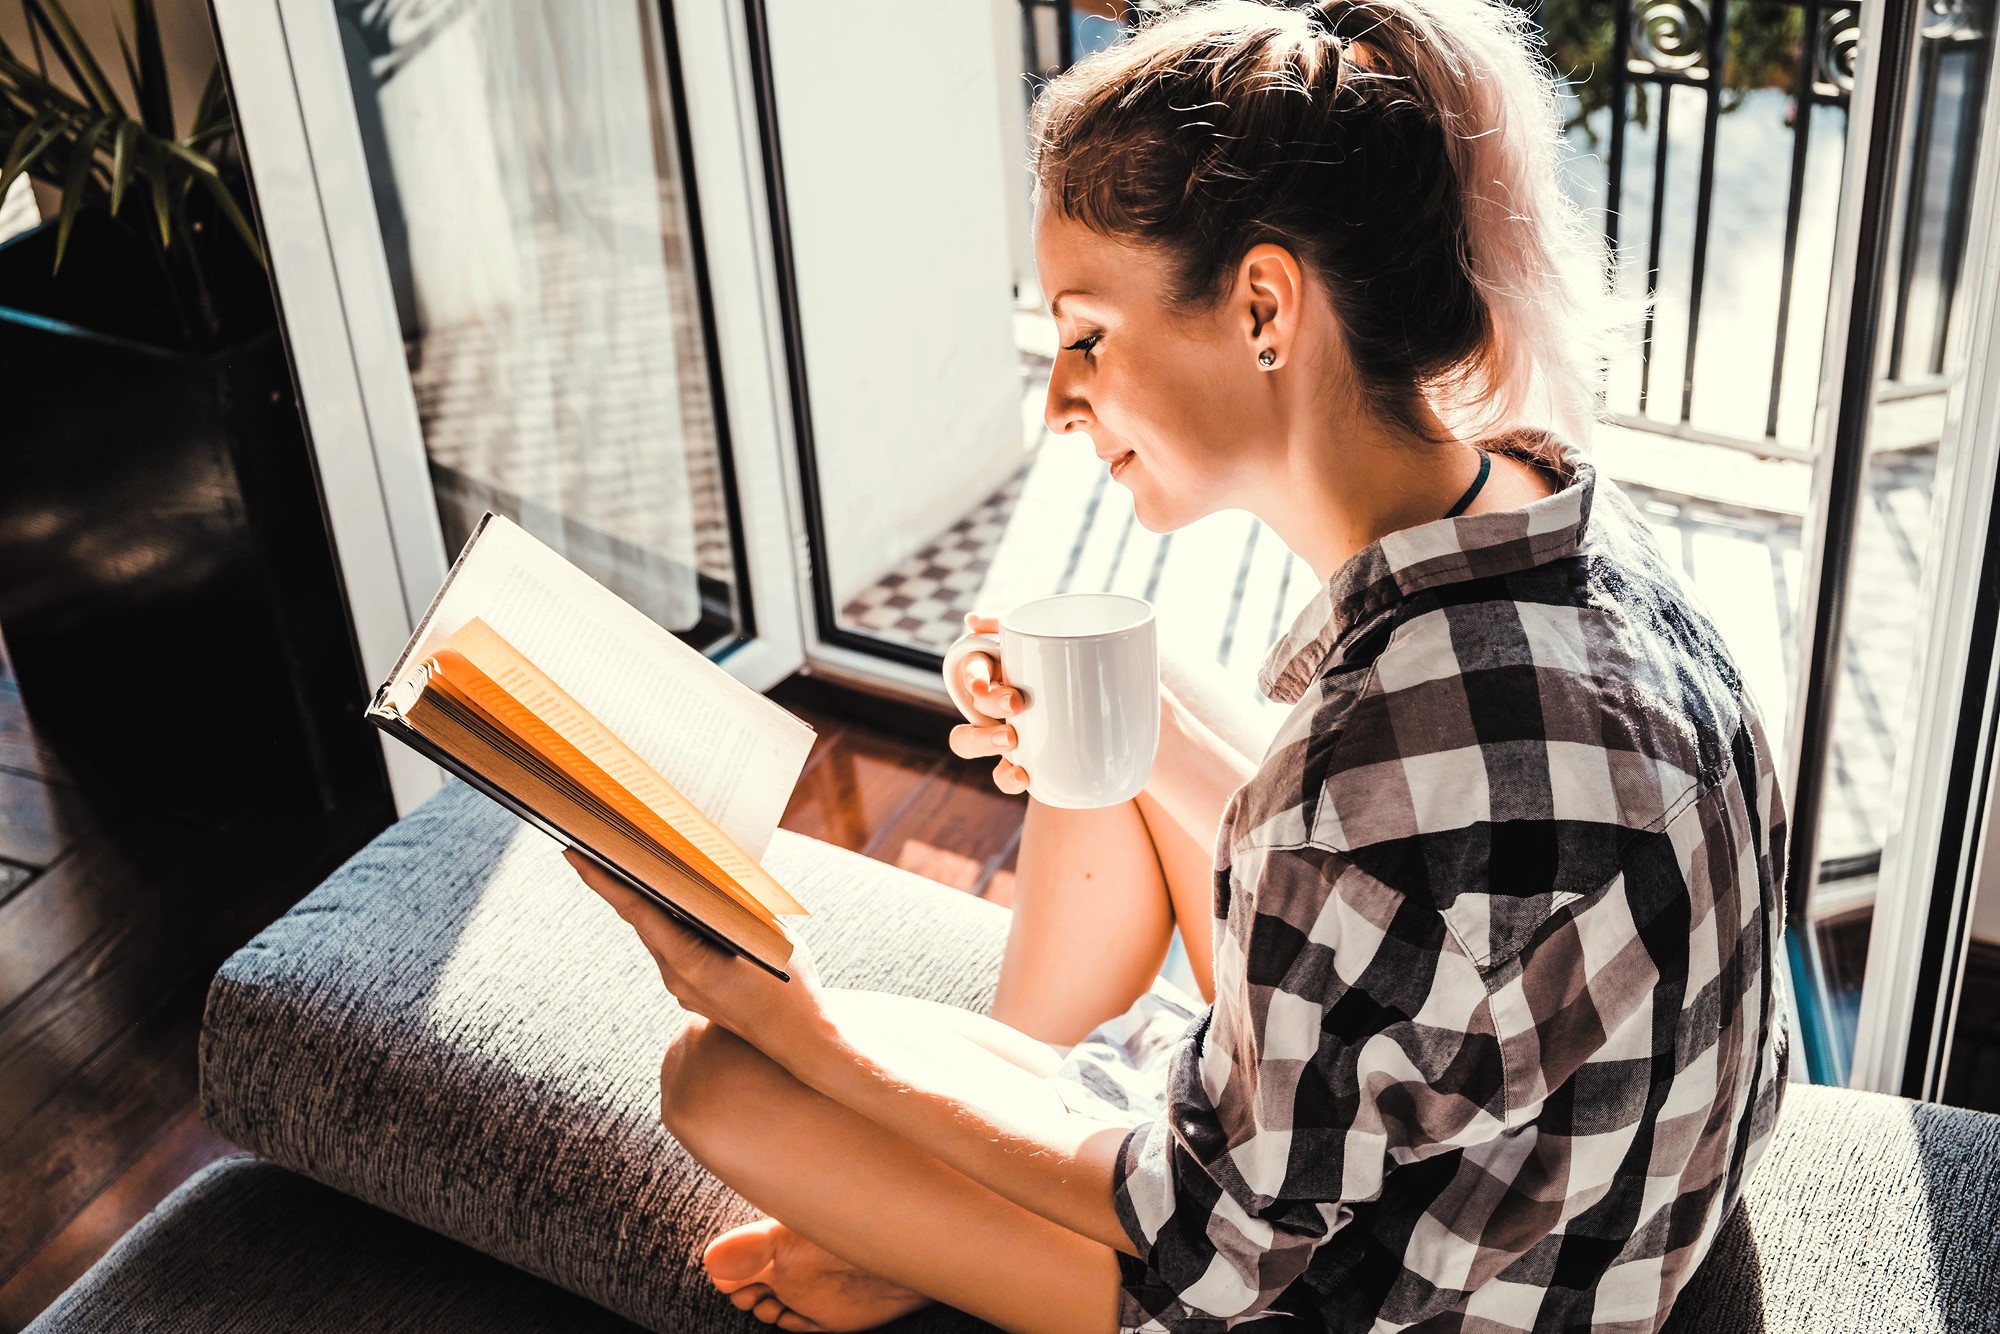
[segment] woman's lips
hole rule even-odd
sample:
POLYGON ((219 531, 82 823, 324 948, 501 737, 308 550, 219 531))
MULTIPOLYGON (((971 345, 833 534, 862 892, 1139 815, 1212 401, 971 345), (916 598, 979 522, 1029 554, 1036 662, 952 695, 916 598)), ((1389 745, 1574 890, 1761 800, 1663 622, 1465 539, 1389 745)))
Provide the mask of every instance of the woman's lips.
POLYGON ((1130 450, 1110 462, 1110 476, 1115 479, 1136 457, 1135 453, 1130 450))

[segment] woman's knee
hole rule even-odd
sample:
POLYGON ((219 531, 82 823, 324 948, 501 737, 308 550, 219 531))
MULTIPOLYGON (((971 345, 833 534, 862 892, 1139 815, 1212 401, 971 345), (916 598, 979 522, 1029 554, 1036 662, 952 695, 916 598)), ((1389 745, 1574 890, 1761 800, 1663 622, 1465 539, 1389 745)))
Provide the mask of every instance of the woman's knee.
POLYGON ((741 1115, 741 1086, 753 1063, 768 1059, 730 1031, 697 1015, 689 1015, 686 1024, 671 1038, 661 1066, 659 1115, 663 1126, 685 1145, 732 1107, 741 1115))

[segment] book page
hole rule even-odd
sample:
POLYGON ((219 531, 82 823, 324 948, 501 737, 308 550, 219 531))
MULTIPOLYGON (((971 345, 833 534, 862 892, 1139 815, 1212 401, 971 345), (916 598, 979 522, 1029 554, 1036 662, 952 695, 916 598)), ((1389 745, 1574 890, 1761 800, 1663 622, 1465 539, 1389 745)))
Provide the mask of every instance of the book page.
POLYGON ((484 621, 728 834, 745 853, 760 860, 793 792, 815 736, 810 726, 734 678, 504 517, 489 514, 476 531, 392 678, 401 681, 412 664, 421 662, 476 616, 484 621))
POLYGON ((453 681, 455 659, 470 665, 476 677, 458 684, 469 696, 523 740, 651 833, 695 871, 726 889, 743 890, 751 906, 775 914, 801 914, 807 911, 721 829, 649 765, 481 619, 477 617, 451 636, 433 657, 447 681, 453 681), (496 698, 487 699, 481 689, 489 684, 496 698))

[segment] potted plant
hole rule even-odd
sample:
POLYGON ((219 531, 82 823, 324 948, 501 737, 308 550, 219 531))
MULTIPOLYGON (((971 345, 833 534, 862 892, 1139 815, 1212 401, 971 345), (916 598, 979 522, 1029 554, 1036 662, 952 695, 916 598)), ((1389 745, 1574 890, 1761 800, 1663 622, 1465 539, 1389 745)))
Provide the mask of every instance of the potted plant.
POLYGON ((258 235, 252 224, 242 158, 220 68, 211 75, 188 124, 177 126, 153 0, 130 0, 117 27, 115 59, 129 90, 122 94, 59 0, 17 0, 33 49, 0 48, 0 196, 23 173, 60 194, 53 218, 0 245, 0 624, 24 703, 71 768, 94 779, 135 781, 165 798, 200 790, 233 799, 275 796, 328 809, 381 786, 379 754, 357 715, 363 691, 258 235))

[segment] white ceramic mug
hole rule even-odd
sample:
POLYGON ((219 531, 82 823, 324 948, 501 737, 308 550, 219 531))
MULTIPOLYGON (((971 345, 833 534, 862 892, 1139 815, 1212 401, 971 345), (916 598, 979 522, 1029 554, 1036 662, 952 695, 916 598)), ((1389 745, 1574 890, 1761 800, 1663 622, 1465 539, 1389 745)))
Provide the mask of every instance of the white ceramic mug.
POLYGON ((1145 599, 1110 593, 1072 593, 1038 598, 1001 613, 998 634, 966 634, 951 645, 944 655, 943 674, 955 703, 969 721, 986 726, 999 721, 975 708, 961 675, 965 656, 980 651, 997 660, 1002 678, 1025 697, 1025 708, 1010 719, 1018 742, 1008 756, 1029 774, 1029 794, 1047 805, 1071 809, 1111 806, 1138 795, 1151 775, 1158 739, 1160 696, 1155 611, 1145 599))

